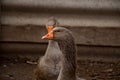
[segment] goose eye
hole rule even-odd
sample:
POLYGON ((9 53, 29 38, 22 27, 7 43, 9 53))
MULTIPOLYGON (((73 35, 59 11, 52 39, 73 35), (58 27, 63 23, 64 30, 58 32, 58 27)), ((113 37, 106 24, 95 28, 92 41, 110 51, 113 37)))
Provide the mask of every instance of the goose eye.
POLYGON ((60 32, 60 30, 56 30, 53 32, 60 32))

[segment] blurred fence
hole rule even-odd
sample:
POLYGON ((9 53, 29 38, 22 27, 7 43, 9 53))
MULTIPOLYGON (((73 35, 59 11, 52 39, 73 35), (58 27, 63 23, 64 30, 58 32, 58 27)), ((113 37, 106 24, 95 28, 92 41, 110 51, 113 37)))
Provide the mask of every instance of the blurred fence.
POLYGON ((48 18, 52 16, 58 17, 57 18, 61 25, 66 27, 73 31, 73 33, 76 38, 76 42, 78 46, 78 56, 82 58, 88 59, 89 58, 104 59, 108 58, 118 60, 120 59, 120 0, 1 0, 1 19, 0 17, 1 25, 0 27, 1 31, 1 35, 0 33, 1 39, 0 38, 1 46, 1 50, 5 54, 1 54, 1 56, 8 57, 8 55, 14 57, 19 54, 20 56, 24 57, 28 57, 28 56, 30 52, 33 58, 34 56, 38 58, 39 57, 35 55, 39 55, 44 54, 44 52, 47 46, 47 41, 41 40, 41 36, 46 33, 45 24, 48 18), (23 53, 25 54, 20 54, 23 53))

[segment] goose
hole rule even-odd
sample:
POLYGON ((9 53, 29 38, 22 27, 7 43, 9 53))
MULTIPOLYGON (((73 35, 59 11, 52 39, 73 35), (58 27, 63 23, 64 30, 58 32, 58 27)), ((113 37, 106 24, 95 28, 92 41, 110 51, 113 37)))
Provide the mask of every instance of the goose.
POLYGON ((54 29, 49 32, 47 32, 49 33, 45 35, 41 38, 44 39, 53 40, 58 42, 60 49, 62 52, 62 60, 60 72, 58 78, 55 80, 86 80, 82 78, 79 78, 76 74, 76 63, 77 65, 76 60, 76 48, 74 38, 71 31, 65 28, 61 27, 55 27, 54 29))
MULTIPOLYGON (((43 57, 39 59, 37 67, 35 71, 35 80, 57 80, 58 75, 59 75, 61 64, 61 59, 62 53, 59 47, 57 42, 52 40, 49 40, 48 46, 44 56, 43 57)), ((47 24, 46 23, 46 27, 48 31, 49 33, 53 28, 54 27, 58 26, 59 23, 58 22, 54 17, 50 17, 52 18, 49 18, 47 24)))

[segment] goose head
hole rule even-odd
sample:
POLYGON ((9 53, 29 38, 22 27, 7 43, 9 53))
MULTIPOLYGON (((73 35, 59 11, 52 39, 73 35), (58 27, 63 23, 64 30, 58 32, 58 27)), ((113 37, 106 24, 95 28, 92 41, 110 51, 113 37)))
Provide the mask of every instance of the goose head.
POLYGON ((47 22, 46 25, 46 27, 48 31, 49 32, 55 27, 59 25, 59 24, 56 18, 54 17, 50 17, 47 22))
POLYGON ((71 31, 65 28, 61 27, 56 27, 53 29, 41 38, 44 39, 45 39, 58 41, 62 41, 65 40, 63 41, 71 39, 72 36, 73 38, 71 31))

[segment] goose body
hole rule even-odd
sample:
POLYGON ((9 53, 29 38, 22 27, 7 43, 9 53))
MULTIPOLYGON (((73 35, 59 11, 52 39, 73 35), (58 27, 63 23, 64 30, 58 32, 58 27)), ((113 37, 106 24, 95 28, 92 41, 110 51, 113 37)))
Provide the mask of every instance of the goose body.
MULTIPOLYGON (((57 80, 58 75, 59 75, 61 64, 61 60, 62 52, 61 52, 57 42, 53 40, 49 40, 48 46, 44 56, 39 59, 37 67, 35 71, 35 80, 57 80)), ((46 26, 48 29, 48 26, 56 27, 58 24, 57 20, 53 18, 50 18, 47 23, 46 26)))
POLYGON ((57 80, 86 80, 81 78, 80 78, 76 76, 76 51, 75 42, 71 31, 65 28, 61 27, 57 27, 55 28, 50 32, 46 35, 41 38, 44 39, 50 39, 58 42, 60 48, 62 52, 62 62, 60 72, 58 77, 57 80), (53 38, 52 36, 48 36, 50 35, 53 34, 53 38))

